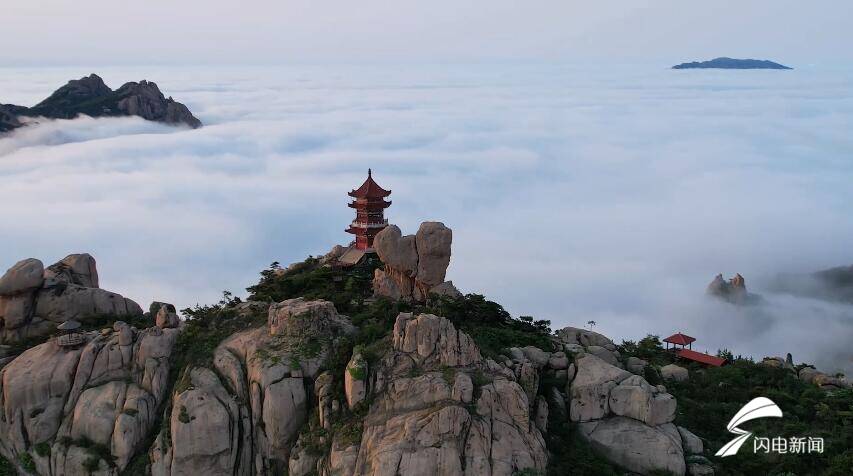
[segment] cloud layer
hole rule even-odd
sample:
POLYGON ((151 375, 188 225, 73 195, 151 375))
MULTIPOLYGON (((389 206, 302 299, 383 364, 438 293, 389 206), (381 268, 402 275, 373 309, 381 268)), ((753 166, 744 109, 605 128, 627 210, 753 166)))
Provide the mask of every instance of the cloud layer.
MULTIPOLYGON (((528 65, 514 66, 378 68, 321 66, 290 68, 98 70, 111 86, 146 77, 189 107, 207 126, 196 131, 176 130, 134 119, 83 119, 47 122, 0 140, 0 211, 4 224, 0 266, 31 255, 51 262, 71 252, 89 251, 98 258, 103 285, 146 303, 156 298, 185 305, 215 301, 222 290, 242 291, 270 261, 292 262, 349 240, 343 229, 351 218, 344 193, 361 183, 369 166, 382 185, 394 190, 388 216, 409 233, 424 219, 442 220, 454 229, 454 255, 449 276, 466 292, 482 292, 517 314, 532 314, 561 326, 597 321, 597 330, 620 339, 681 331, 695 336, 700 349, 726 348, 756 357, 793 352, 795 360, 815 361, 827 369, 852 367, 848 341, 853 334, 853 306, 767 293, 765 286, 777 272, 797 273, 853 263, 851 202, 853 105, 851 72, 791 71, 673 71, 641 67, 584 68, 528 65), (765 295, 766 307, 741 309, 704 299, 704 286, 718 273, 745 275, 749 289, 765 295)), ((89 70, 21 70, 0 82, 5 102, 32 104, 63 82, 34 91, 32 84, 83 76, 89 70)))

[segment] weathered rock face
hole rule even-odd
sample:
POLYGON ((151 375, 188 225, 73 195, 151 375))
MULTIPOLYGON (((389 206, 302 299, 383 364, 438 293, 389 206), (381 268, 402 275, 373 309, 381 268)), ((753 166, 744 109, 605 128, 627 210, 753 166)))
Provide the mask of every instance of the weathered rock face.
MULTIPOLYGON (((621 357, 611 342, 603 335, 577 328, 566 328, 556 332, 564 348, 574 354, 574 361, 570 366, 574 374, 569 376, 567 391, 570 401, 569 418, 578 423, 579 430, 595 449, 615 464, 641 474, 664 471, 683 476, 687 469, 685 453, 691 453, 702 440, 686 430, 682 433, 671 423, 675 418, 677 402, 662 386, 652 386, 643 377, 621 369, 621 357)), ((641 360, 628 358, 628 369, 642 374, 647 363, 641 360)))
POLYGON ((131 316, 142 315, 142 309, 136 303, 117 294, 98 288, 99 281, 94 258, 87 254, 70 255, 46 269, 38 259, 23 260, 8 270, 0 280, 0 342, 15 342, 28 338, 44 336, 54 333, 58 324, 73 319, 85 322, 87 318, 103 315, 131 316))
POLYGON ((201 121, 194 117, 186 106, 174 101, 171 97, 167 99, 154 82, 143 80, 137 83, 131 82, 124 84, 114 94, 120 98, 117 103, 117 110, 125 115, 138 116, 148 120, 162 122, 169 124, 183 124, 195 128, 201 127, 201 121))
POLYGON ((618 416, 616 417, 580 424, 580 433, 589 440, 595 449, 620 466, 641 474, 648 474, 655 471, 667 471, 672 474, 685 475, 686 465, 680 436, 675 426, 671 423, 655 427, 649 426, 631 418, 618 416))
POLYGON ((111 330, 86 333, 84 345, 73 348, 59 347, 54 339, 25 351, 0 371, 3 393, 2 403, 3 415, 0 419, 0 453, 11 461, 19 461, 19 454, 29 453, 35 461, 39 475, 88 475, 82 464, 84 460, 95 458, 88 441, 107 449, 115 459, 114 469, 101 460, 102 474, 116 474, 126 466, 134 454, 144 449, 142 445, 158 414, 158 408, 166 396, 170 367, 169 362, 177 336, 178 330, 153 328, 138 330, 118 321, 111 330), (40 456, 34 449, 36 445, 50 447, 50 456, 40 456))
POLYGON ((355 329, 348 320, 339 316, 333 304, 328 301, 308 301, 301 297, 284 301, 270 306, 268 319, 269 331, 272 335, 280 335, 288 337, 299 337, 305 335, 321 336, 336 328, 346 329, 350 332, 355 329))
POLYGON ((365 398, 366 392, 367 363, 359 351, 354 351, 352 356, 345 370, 344 377, 345 381, 344 386, 346 399, 349 408, 352 409, 365 398))
POLYGON ((174 396, 169 437, 162 436, 150 453, 153 475, 238 474, 282 474, 292 466, 297 470, 306 467, 307 456, 298 445, 293 453, 299 431, 308 419, 312 391, 316 393, 322 427, 330 428, 340 404, 332 398, 333 378, 329 373, 320 374, 320 369, 337 340, 355 330, 347 318, 337 313, 332 303, 325 301, 309 301, 299 298, 271 305, 268 315, 268 325, 234 334, 223 341, 214 352, 214 370, 198 368, 189 370, 185 377, 190 385, 180 385, 174 396))
POLYGON ((469 336, 456 330, 447 319, 431 315, 415 315, 399 314, 395 326, 391 351, 372 374, 374 402, 365 420, 361 441, 354 452, 351 446, 333 444, 332 454, 321 464, 325 474, 424 475, 510 475, 525 469, 544 471, 547 461, 545 443, 530 411, 531 404, 523 388, 515 381, 512 372, 492 361, 485 361, 469 336), (476 386, 471 376, 474 372, 481 376, 476 386))
POLYGON ((440 222, 423 222, 416 235, 403 236, 398 226, 390 225, 377 234, 374 240, 374 248, 385 265, 385 269, 379 269, 375 272, 373 288, 376 295, 398 300, 415 301, 424 301, 431 293, 450 296, 461 295, 450 281, 444 281, 451 254, 452 231, 440 222))
POLYGON ((99 288, 99 280, 95 260, 90 254, 73 254, 66 257, 62 260, 47 268, 44 275, 46 280, 54 280, 70 284, 91 288, 99 288))

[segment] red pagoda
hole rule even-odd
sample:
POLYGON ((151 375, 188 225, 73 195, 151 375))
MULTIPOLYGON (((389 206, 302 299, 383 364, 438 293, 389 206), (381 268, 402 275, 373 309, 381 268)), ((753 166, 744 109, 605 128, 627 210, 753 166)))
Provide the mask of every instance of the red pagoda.
POLYGON ((347 194, 355 200, 347 206, 356 209, 356 218, 345 232, 355 234, 355 248, 361 250, 368 250, 372 249, 374 237, 388 225, 388 220, 384 218, 384 209, 389 207, 392 202, 384 200, 392 191, 381 188, 372 178, 372 173, 369 168, 367 180, 358 188, 347 194))

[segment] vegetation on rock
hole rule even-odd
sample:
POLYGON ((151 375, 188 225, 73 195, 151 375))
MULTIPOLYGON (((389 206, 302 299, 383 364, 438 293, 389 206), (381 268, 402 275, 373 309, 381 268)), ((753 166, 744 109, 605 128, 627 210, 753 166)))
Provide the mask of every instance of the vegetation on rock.
MULTIPOLYGON (((688 369, 690 378, 682 382, 669 380, 661 382, 658 376, 655 383, 663 383, 678 400, 676 424, 683 426, 705 439, 706 457, 713 458, 719 475, 782 474, 807 474, 848 475, 853 464, 853 389, 825 391, 813 384, 801 381, 792 371, 759 364, 741 356, 734 356, 724 349, 718 353, 730 360, 729 365, 709 368, 679 360, 677 364, 688 369), (759 396, 767 397, 780 406, 784 414, 782 418, 765 418, 746 423, 741 427, 761 437, 823 437, 825 444, 823 453, 784 454, 753 452, 752 441, 748 442, 737 455, 725 458, 714 458, 713 453, 734 437, 725 429, 729 421, 745 403, 759 396)), ((650 335, 638 342, 626 341, 619 348, 624 357, 635 356, 651 362, 646 372, 655 373, 653 368, 676 362, 675 356, 662 347, 659 337, 650 335)))

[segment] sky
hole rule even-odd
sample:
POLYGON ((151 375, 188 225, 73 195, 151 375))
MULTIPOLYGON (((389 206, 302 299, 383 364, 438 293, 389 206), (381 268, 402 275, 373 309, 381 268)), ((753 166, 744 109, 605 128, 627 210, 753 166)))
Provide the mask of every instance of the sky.
MULTIPOLYGON (((245 298, 245 290, 273 260, 287 265, 351 240, 343 230, 352 218, 345 193, 361 184, 370 166, 378 183, 393 191, 387 216, 406 233, 414 233, 422 220, 441 220, 454 230, 453 255, 447 277, 465 292, 482 293, 514 314, 552 320, 554 329, 596 321, 595 329, 618 341, 681 331, 697 338, 694 349, 713 352, 721 348, 758 358, 792 352, 795 360, 816 363, 824 370, 852 369, 853 306, 771 292, 769 284, 778 273, 803 273, 852 263, 853 136, 853 70, 807 68, 790 71, 675 71, 650 64, 594 66, 566 64, 413 65, 408 67, 334 64, 268 67, 116 66, 96 70, 113 87, 141 77, 156 80, 165 93, 186 104, 206 125, 198 130, 177 129, 135 118, 44 121, 0 139, 0 212, 3 222, 0 268, 32 256, 50 264, 73 252, 90 252, 97 258, 102 287, 126 295, 146 307, 154 299, 182 307, 215 302, 225 289, 245 298), (705 297, 705 287, 717 273, 745 275, 748 289, 765 297, 760 306, 738 307, 705 297)), ((5 101, 32 105, 68 79, 93 72, 86 67, 19 67, 0 70, 0 87, 5 101)))
POLYGON ((0 65, 113 64, 283 64, 332 61, 419 62, 545 61, 661 61, 663 65, 722 56, 766 58, 798 65, 816 64, 829 65, 853 59, 853 31, 848 27, 853 14, 853 3, 843 0, 768 0, 696 2, 677 0, 598 1, 556 0, 432 0, 364 0, 357 2, 338 0, 154 0, 116 4, 113 0, 40 0, 36 2, 4 2, 2 14, 6 46, 0 50, 0 65))
POLYGON ((853 222, 848 205, 853 201, 853 92, 853 2, 758 0, 746 2, 512 0, 425 1, 152 0, 145 2, 42 0, 3 4, 4 45, 0 50, 0 103, 33 105, 70 79, 98 72, 114 89, 127 81, 148 79, 185 104, 206 124, 197 131, 177 129, 132 118, 43 121, 0 139, 0 269, 28 256, 51 263, 72 252, 90 252, 97 258, 103 286, 147 305, 153 299, 184 306, 214 302, 225 289, 241 294, 271 262, 291 263, 350 240, 343 230, 351 218, 344 193, 360 184, 370 166, 380 184, 394 190, 389 218, 409 234, 424 220, 442 220, 455 231, 450 277, 463 291, 482 293, 513 312, 552 320, 555 328, 595 321, 596 329, 618 340, 681 331, 696 336, 699 350, 727 349, 756 357, 794 352, 794 359, 852 371, 853 306, 773 292, 771 285, 778 273, 803 273, 853 263, 853 222), (745 275, 748 287, 766 298, 760 306, 741 308, 706 299, 703 289, 717 273, 745 275), (767 58, 796 68, 792 71, 671 71, 669 65, 720 56, 767 58))

